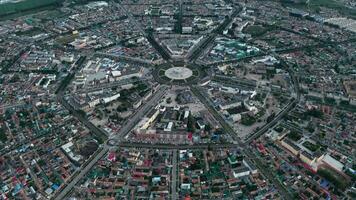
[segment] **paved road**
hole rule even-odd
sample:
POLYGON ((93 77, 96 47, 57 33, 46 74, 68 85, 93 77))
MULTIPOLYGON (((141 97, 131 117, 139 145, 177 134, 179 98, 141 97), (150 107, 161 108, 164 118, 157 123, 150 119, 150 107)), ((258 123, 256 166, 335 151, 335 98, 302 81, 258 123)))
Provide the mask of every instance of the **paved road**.
MULTIPOLYGON (((160 86, 154 96, 135 113, 131 120, 126 123, 119 131, 114 137, 119 143, 124 136, 129 133, 129 132, 137 123, 137 121, 141 119, 161 98, 164 94, 168 86, 160 86)), ((78 171, 79 173, 72 176, 73 177, 57 195, 54 199, 59 200, 64 199, 73 188, 89 171, 108 151, 110 149, 110 145, 104 144, 103 149, 99 151, 96 155, 94 155, 88 163, 83 164, 78 171)), ((59 93, 58 101, 68 109, 73 112, 73 115, 79 119, 84 125, 92 131, 97 134, 107 134, 106 132, 98 128, 91 123, 84 117, 77 113, 69 103, 64 100, 62 93, 59 93)))
POLYGON ((36 187, 38 187, 39 191, 42 195, 44 195, 42 191, 43 191, 43 189, 42 185, 39 181, 38 176, 37 178, 37 174, 34 173, 33 170, 31 170, 30 166, 28 166, 27 162, 24 160, 22 155, 19 156, 19 157, 21 161, 21 162, 29 173, 32 178, 34 181, 36 187))
MULTIPOLYGON (((286 199, 292 199, 292 195, 288 189, 284 187, 284 186, 269 170, 258 157, 249 150, 248 143, 254 139, 258 138, 277 123, 280 119, 291 111, 299 100, 300 99, 299 86, 298 79, 294 75, 293 71, 291 71, 288 65, 282 60, 282 64, 287 67, 287 69, 290 74, 292 78, 294 89, 298 97, 292 99, 290 103, 286 106, 284 110, 279 113, 270 123, 268 123, 258 131, 253 134, 249 137, 245 143, 242 143, 234 131, 225 121, 216 110, 210 101, 203 95, 199 89, 195 87, 191 87, 192 92, 194 93, 220 123, 223 128, 238 142, 238 147, 242 148, 242 152, 245 156, 245 159, 247 159, 254 163, 261 173, 269 180, 274 184, 282 196, 286 199)), ((279 58, 278 55, 272 54, 279 58)))
POLYGON ((31 104, 31 102, 36 102, 42 99, 46 99, 51 98, 53 97, 50 95, 46 95, 42 96, 39 96, 41 97, 35 96, 37 97, 31 96, 31 98, 27 100, 21 100, 16 102, 12 104, 6 104, 0 105, 0 111, 2 110, 6 111, 5 110, 13 108, 20 107, 24 106, 28 104, 31 104), (24 102, 27 101, 28 103, 24 102))
POLYGON ((159 101, 168 89, 168 86, 162 85, 159 86, 159 87, 152 97, 139 108, 120 130, 118 134, 117 134, 112 138, 110 138, 115 140, 119 143, 121 142, 122 138, 124 138, 146 114, 155 106, 156 106, 159 101))
POLYGON ((274 52, 271 52, 272 55, 279 60, 280 60, 281 64, 286 67, 286 69, 291 77, 292 83, 294 88, 294 93, 296 94, 296 98, 292 98, 291 100, 283 110, 276 115, 274 119, 270 122, 266 124, 259 130, 248 137, 245 142, 248 143, 259 137, 264 134, 267 130, 275 125, 287 114, 295 107, 300 100, 299 82, 297 77, 295 75, 291 68, 279 55, 274 52))
MULTIPOLYGON (((99 151, 85 163, 81 166, 81 168, 76 172, 80 174, 74 174, 69 182, 65 184, 61 190, 55 195, 54 199, 62 200, 72 189, 79 181, 94 165, 101 157, 105 155, 105 153, 109 150, 108 146, 104 145, 104 147, 99 151)), ((59 88, 57 94, 57 101, 62 104, 62 106, 69 110, 71 114, 79 120, 85 126, 97 136, 106 138, 107 136, 107 132, 99 128, 94 125, 86 118, 76 110, 65 100, 64 95, 66 88, 75 76, 71 76, 71 80, 66 80, 59 88)), ((76 69, 80 69, 81 65, 84 63, 85 57, 78 63, 76 69)))
POLYGON ((247 143, 249 143, 258 138, 262 135, 272 127, 278 123, 281 119, 293 109, 297 102, 297 100, 293 98, 283 110, 278 113, 272 121, 266 124, 261 128, 257 131, 250 135, 248 137, 245 141, 247 143))
POLYGON ((131 143, 127 142, 123 142, 119 144, 122 147, 133 147, 140 148, 159 149, 175 149, 179 150, 192 149, 205 149, 210 148, 214 149, 219 148, 231 148, 236 147, 236 144, 195 144, 191 145, 187 144, 181 144, 177 145, 171 144, 160 144, 140 143, 136 143, 138 142, 131 143))
POLYGON ((147 33, 142 27, 142 26, 134 17, 130 11, 129 13, 127 9, 125 9, 120 3, 118 4, 117 4, 128 17, 131 23, 132 22, 139 30, 147 39, 153 47, 159 53, 163 59, 168 60, 171 58, 169 52, 168 54, 167 50, 162 47, 155 39, 152 34, 147 33))
POLYGON ((196 47, 190 50, 187 54, 187 59, 191 62, 193 62, 200 57, 200 56, 203 52, 216 37, 219 34, 227 28, 232 22, 235 17, 242 11, 242 7, 237 7, 239 8, 235 8, 235 9, 231 15, 232 16, 229 16, 215 29, 205 38, 203 38, 203 41, 199 43, 196 47))
POLYGON ((153 34, 150 34, 146 36, 147 39, 150 43, 155 50, 156 48, 156 50, 161 56, 164 60, 170 60, 171 58, 171 57, 170 53, 169 53, 167 48, 161 44, 154 38, 153 34))
POLYGON ((60 102, 66 109, 70 111, 73 116, 75 117, 82 123, 91 131, 96 135, 99 137, 104 137, 104 138, 108 136, 108 133, 102 129, 99 128, 93 124, 84 116, 80 113, 71 105, 65 100, 63 95, 61 92, 61 94, 57 96, 58 102, 60 102))
POLYGON ((179 13, 178 18, 176 23, 179 23, 177 24, 178 28, 176 29, 178 29, 178 33, 181 34, 182 34, 182 27, 183 23, 182 25, 183 19, 183 0, 179 0, 178 2, 179 6, 179 13))
POLYGON ((73 177, 70 181, 69 183, 65 184, 65 186, 60 192, 54 199, 57 200, 61 200, 65 199, 67 195, 72 189, 88 172, 108 151, 109 149, 109 147, 105 145, 103 149, 92 159, 89 163, 85 164, 77 171, 79 174, 75 174, 71 177, 73 177))
POLYGON ((237 143, 236 147, 241 148, 242 152, 245 156, 245 159, 247 159, 254 163, 258 169, 261 173, 263 175, 275 185, 281 195, 286 199, 292 199, 292 195, 290 193, 278 180, 262 163, 260 159, 256 157, 245 143, 242 143, 233 130, 225 121, 215 109, 207 98, 202 95, 200 90, 194 87, 191 87, 192 92, 196 95, 199 99, 208 109, 219 122, 226 132, 231 135, 237 143))
POLYGON ((125 13, 129 19, 129 21, 133 23, 136 27, 143 35, 147 36, 147 34, 142 27, 143 26, 139 23, 137 21, 134 17, 131 12, 130 12, 121 5, 121 3, 116 4, 117 7, 123 11, 123 13, 125 13))
MULTIPOLYGON (((191 87, 192 90, 196 95, 209 110, 222 126, 231 136, 235 138, 238 143, 237 145, 231 144, 221 144, 199 145, 182 145, 178 146, 161 144, 159 145, 152 144, 126 143, 121 142, 124 137, 132 130, 142 117, 154 107, 164 94, 168 87, 166 86, 160 86, 151 99, 138 109, 130 119, 124 125, 117 134, 109 138, 116 140, 118 145, 128 147, 157 148, 169 148, 174 149, 173 157, 172 178, 172 199, 177 199, 177 164, 177 149, 208 148, 208 147, 217 148, 221 148, 238 147, 243 149, 243 152, 247 159, 252 161, 265 177, 272 181, 283 196, 288 199, 291 195, 284 187, 265 167, 262 161, 253 154, 246 145, 246 143, 242 143, 237 136, 234 131, 224 120, 216 110, 209 100, 200 93, 199 89, 195 87, 191 87)), ((78 170, 78 174, 74 175, 72 179, 58 194, 55 199, 64 199, 73 188, 88 172, 98 161, 101 158, 107 153, 110 148, 110 146, 105 143, 101 150, 78 170)), ((201 43, 191 54, 190 61, 194 61, 214 39, 218 33, 225 29, 230 24, 232 20, 241 10, 241 8, 234 11, 234 13, 228 18, 201 43)), ((63 92, 65 88, 63 88, 58 94, 58 101, 65 107, 72 112, 74 116, 78 118, 84 125, 96 134, 108 136, 106 132, 98 128, 91 123, 83 116, 79 113, 64 99, 63 92)), ((292 103, 284 111, 273 120, 253 135, 251 139, 256 138, 263 134, 283 117, 293 107, 292 103)), ((131 20, 148 39, 152 39, 141 27, 141 25, 135 20, 131 14, 125 11, 131 20)), ((162 47, 155 41, 151 41, 159 51, 162 47)), ((160 54, 166 57, 165 52, 160 52, 160 54)))
POLYGON ((177 164, 178 166, 177 158, 178 160, 177 155, 177 150, 173 150, 173 156, 172 160, 173 158, 172 176, 171 193, 172 196, 171 200, 175 200, 179 199, 176 197, 178 196, 177 191, 177 181, 178 183, 177 176, 177 164))
POLYGON ((215 119, 219 121, 223 129, 227 130, 230 134, 233 134, 232 137, 236 137, 236 134, 232 128, 228 125, 215 108, 211 101, 207 97, 202 94, 202 90, 200 87, 196 86, 195 86, 190 87, 190 88, 194 95, 197 96, 200 101, 205 105, 209 112, 213 115, 215 119))
POLYGON ((262 163, 263 162, 260 157, 255 155, 252 151, 247 148, 242 148, 242 153, 245 154, 244 160, 245 159, 246 159, 253 163, 259 170, 261 172, 263 176, 273 183, 273 184, 277 189, 282 197, 282 198, 287 200, 294 199, 293 196, 289 190, 279 181, 275 175, 275 173, 270 171, 270 170, 267 166, 262 163))
POLYGON ((20 103, 19 103, 7 105, 0 106, 0 110, 6 110, 12 108, 19 107, 21 107, 27 104, 23 102, 22 104, 22 102, 20 103))
POLYGON ((77 90, 76 93, 88 93, 96 91, 107 88, 118 87, 120 87, 124 85, 136 83, 135 82, 143 81, 144 80, 143 78, 137 79, 133 79, 129 78, 131 79, 125 79, 120 81, 116 81, 111 83, 108 83, 98 84, 93 87, 89 87, 77 90))
POLYGON ((148 65, 154 64, 149 60, 148 60, 132 57, 125 56, 113 54, 111 53, 100 52, 98 52, 93 55, 101 57, 107 57, 117 59, 123 60, 127 62, 135 63, 139 64, 148 65))

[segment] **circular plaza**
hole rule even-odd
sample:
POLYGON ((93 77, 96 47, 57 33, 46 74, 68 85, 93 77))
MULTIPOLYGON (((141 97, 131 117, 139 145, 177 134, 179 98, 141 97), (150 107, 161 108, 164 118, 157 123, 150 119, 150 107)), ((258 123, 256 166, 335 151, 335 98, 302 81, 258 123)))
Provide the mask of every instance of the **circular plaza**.
POLYGON ((184 80, 189 78, 193 75, 193 71, 191 69, 184 67, 174 67, 167 69, 165 72, 165 76, 169 78, 169 79, 176 80, 184 80))
POLYGON ((197 66, 183 64, 171 63, 166 63, 159 66, 154 70, 153 75, 154 76, 156 81, 160 83, 166 84, 177 85, 185 85, 189 84, 196 83, 201 79, 202 73, 200 69, 200 66, 196 65, 197 66))

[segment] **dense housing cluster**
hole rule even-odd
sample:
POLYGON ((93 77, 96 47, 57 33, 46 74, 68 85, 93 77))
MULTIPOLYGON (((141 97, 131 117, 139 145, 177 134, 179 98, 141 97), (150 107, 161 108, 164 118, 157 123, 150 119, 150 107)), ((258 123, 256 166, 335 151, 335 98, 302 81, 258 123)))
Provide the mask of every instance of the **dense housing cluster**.
POLYGON ((96 1, 82 0, 24 1, 7 0, 0 2, 0 199, 76 200, 81 199, 227 199, 354 199, 356 195, 355 186, 356 156, 355 152, 356 116, 356 4, 351 0, 310 1, 302 0, 281 1, 243 0, 110 0, 96 1))

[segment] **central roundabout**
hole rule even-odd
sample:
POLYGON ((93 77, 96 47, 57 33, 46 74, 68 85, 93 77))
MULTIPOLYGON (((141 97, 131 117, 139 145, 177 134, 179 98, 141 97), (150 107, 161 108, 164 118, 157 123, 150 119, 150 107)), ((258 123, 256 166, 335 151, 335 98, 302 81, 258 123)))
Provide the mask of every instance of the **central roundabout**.
POLYGON ((180 63, 176 62, 178 63, 165 63, 158 66, 157 66, 155 70, 154 68, 153 75, 156 81, 162 84, 175 85, 185 85, 197 83, 204 77, 204 70, 202 70, 202 66, 196 64, 188 63, 180 63))
POLYGON ((184 67, 174 67, 167 69, 165 72, 165 76, 173 80, 184 80, 189 78, 193 75, 193 71, 191 69, 184 67))

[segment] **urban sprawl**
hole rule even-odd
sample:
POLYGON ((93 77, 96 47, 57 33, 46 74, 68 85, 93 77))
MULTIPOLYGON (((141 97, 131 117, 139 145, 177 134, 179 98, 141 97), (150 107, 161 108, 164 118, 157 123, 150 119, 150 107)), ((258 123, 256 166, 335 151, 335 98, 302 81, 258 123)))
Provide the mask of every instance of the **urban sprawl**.
POLYGON ((300 0, 283 1, 255 0, 127 0, 87 1, 69 0, 53 7, 27 10, 20 13, 0 16, 0 200, 89 199, 151 200, 240 199, 356 199, 356 3, 352 0, 331 0, 324 4, 300 0))

